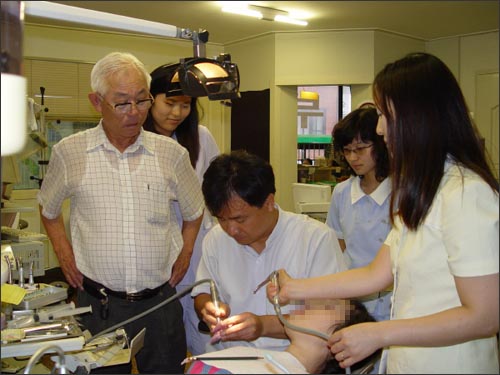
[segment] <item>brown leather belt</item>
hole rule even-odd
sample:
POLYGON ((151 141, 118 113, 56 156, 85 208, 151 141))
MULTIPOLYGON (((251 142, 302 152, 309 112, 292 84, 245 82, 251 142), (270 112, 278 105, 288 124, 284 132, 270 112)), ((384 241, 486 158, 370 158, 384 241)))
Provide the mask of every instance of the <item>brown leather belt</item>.
POLYGON ((101 300, 105 298, 105 296, 112 296, 132 302, 138 301, 150 298, 155 296, 159 293, 161 289, 166 283, 156 288, 152 289, 145 289, 139 292, 131 293, 124 292, 111 290, 103 285, 92 280, 85 276, 84 277, 83 282, 83 286, 86 292, 96 298, 101 300), (101 293, 102 290, 105 294, 101 293))

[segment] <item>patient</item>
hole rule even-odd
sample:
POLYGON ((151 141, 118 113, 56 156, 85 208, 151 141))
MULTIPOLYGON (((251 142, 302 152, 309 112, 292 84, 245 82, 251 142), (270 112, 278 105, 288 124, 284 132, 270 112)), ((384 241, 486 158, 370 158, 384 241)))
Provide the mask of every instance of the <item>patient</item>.
MULTIPOLYGON (((320 337, 295 330, 285 325, 285 331, 291 342, 288 348, 284 351, 267 350, 251 347, 235 347, 215 352, 208 353, 204 356, 217 357, 236 357, 257 356, 263 358, 243 360, 203 360, 203 356, 189 367, 188 374, 197 374, 264 373, 281 373, 286 372, 296 374, 303 373, 334 373, 338 374, 345 372, 333 357, 327 345, 327 341, 320 337), (277 364, 265 358, 265 354, 270 354, 277 364)), ((353 300, 307 300, 303 309, 293 311, 288 320, 290 324, 331 336, 334 330, 355 324, 374 321, 373 317, 369 314, 361 303, 353 300)), ((379 356, 379 351, 372 355, 352 368, 352 372, 362 368, 368 363, 374 362, 374 357, 379 356)))

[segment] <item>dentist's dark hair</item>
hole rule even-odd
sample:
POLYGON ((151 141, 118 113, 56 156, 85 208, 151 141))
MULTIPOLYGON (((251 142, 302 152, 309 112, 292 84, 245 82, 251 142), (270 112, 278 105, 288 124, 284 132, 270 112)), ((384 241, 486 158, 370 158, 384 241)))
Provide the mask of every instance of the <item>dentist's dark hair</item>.
POLYGON ((205 173, 203 177, 202 190, 204 197, 206 206, 213 216, 218 216, 233 196, 237 195, 251 206, 258 207, 262 207, 269 195, 276 193, 275 183, 275 179, 272 167, 269 163, 260 157, 243 150, 237 150, 229 153, 221 154, 212 161, 205 173))

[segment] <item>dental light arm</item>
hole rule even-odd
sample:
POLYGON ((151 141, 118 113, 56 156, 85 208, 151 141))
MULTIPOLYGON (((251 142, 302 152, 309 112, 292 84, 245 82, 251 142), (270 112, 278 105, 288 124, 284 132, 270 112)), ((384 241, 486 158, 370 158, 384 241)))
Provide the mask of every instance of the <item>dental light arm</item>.
POLYGON ((149 21, 108 13, 81 8, 44 1, 25 1, 25 14, 37 17, 62 20, 66 21, 118 30, 139 32, 146 34, 185 39, 192 39, 192 32, 188 29, 179 28, 175 26, 149 21))
POLYGON ((204 30, 196 31, 171 25, 114 14, 60 4, 44 1, 26 1, 25 14, 37 17, 62 20, 82 24, 124 31, 131 31, 145 34, 183 39, 193 40, 193 51, 195 57, 205 56, 205 45, 208 41, 208 32, 204 30))
MULTIPOLYGON (((239 87, 240 79, 237 65, 232 63, 228 54, 222 54, 215 59, 205 58, 209 33, 205 30, 193 31, 189 29, 141 19, 65 5, 44 1, 25 1, 25 14, 35 17, 54 19, 117 30, 137 32, 137 33, 192 40, 193 44, 193 58, 182 58, 179 72, 180 82, 184 94, 193 97, 208 96, 208 100, 218 100, 231 99, 239 97, 239 87)), ((167 1, 164 7, 168 7, 167 1)))

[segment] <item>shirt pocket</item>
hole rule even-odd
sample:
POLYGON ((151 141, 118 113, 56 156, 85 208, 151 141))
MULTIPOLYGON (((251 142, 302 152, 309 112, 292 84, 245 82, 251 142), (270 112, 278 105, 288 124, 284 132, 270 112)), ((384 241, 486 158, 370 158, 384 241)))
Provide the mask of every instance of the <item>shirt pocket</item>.
POLYGON ((146 185, 147 193, 148 204, 147 219, 148 223, 153 224, 160 225, 164 225, 168 223, 170 215, 170 202, 173 198, 173 194, 166 184, 150 184, 152 183, 146 185))

